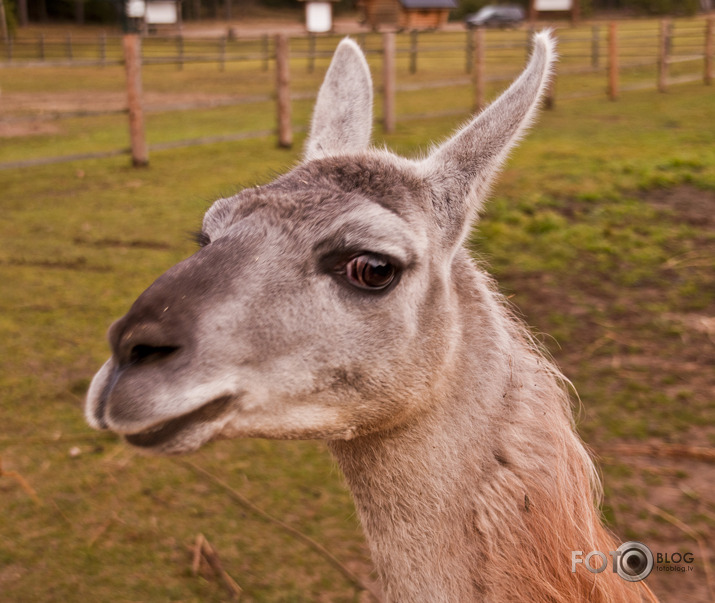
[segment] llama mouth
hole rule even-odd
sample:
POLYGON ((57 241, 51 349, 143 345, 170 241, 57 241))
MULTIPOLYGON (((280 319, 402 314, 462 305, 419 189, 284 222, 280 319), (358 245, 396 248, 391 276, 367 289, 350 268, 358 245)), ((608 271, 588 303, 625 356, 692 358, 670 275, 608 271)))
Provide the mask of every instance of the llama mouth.
POLYGON ((160 446, 170 441, 183 432, 188 431, 194 426, 208 423, 222 415, 233 398, 232 396, 222 396, 189 413, 158 424, 146 430, 137 433, 125 435, 125 440, 131 445, 142 448, 150 448, 160 446))

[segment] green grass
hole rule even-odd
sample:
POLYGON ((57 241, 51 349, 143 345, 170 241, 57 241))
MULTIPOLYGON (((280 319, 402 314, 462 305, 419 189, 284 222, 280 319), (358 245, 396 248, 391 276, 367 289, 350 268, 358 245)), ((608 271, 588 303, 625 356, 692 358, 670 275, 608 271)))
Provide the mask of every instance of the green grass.
MULTIPOLYGON (((190 548, 199 532, 205 535, 219 553, 226 569, 254 601, 358 601, 354 587, 316 553, 237 504, 220 488, 177 461, 138 456, 112 436, 92 433, 85 425, 80 406, 90 378, 108 355, 105 330, 159 274, 194 250, 188 235, 213 199, 268 180, 297 162, 302 141, 300 135, 292 152, 277 150, 269 139, 152 153, 150 169, 133 170, 125 157, 0 172, 0 425, 0 455, 5 470, 19 472, 36 491, 39 504, 11 476, 0 476, 0 592, 10 601, 217 601, 227 599, 219 580, 208 571, 192 576, 190 548)), ((603 453, 616 441, 715 442, 715 408, 712 401, 712 350, 707 334, 692 327, 698 316, 713 316, 715 237, 706 220, 715 202, 715 96, 712 89, 689 83, 664 94, 632 91, 615 104, 599 99, 557 102, 510 159, 470 243, 538 333, 574 383, 583 402, 578 426, 588 443, 603 453), (671 200, 684 195, 703 201, 682 205, 671 200)), ((364 577, 371 569, 349 495, 323 444, 311 442, 233 441, 210 445, 191 460, 222 478, 258 505, 325 544, 364 577)), ((662 484, 698 493, 698 471, 684 461, 671 473, 642 475, 627 458, 606 460, 606 515, 619 536, 665 541, 674 549, 689 542, 682 534, 640 512, 638 497, 657 501, 662 484)), ((95 117, 96 122, 62 123, 66 130, 53 138, 14 138, 0 154, 6 159, 120 144, 123 123, 95 117), (82 130, 102 142, 82 142, 82 130)), ((376 141, 414 157, 458 126, 460 117, 399 122, 395 135, 376 134, 376 141)), ((183 114, 175 127, 162 115, 149 119, 151 140, 216 133, 227 121, 232 129, 241 115, 229 109, 183 114)), ((671 509, 712 540, 714 504, 689 495, 671 509)), ((214 80, 214 74, 194 67, 178 73, 157 67, 157 88, 214 80)), ((411 94, 410 111, 427 113, 443 106, 439 92, 411 94)), ((688 587, 672 577, 657 584, 669 592, 688 587)), ((96 89, 112 89, 112 79, 98 70, 96 89)), ((270 113, 255 113, 248 121, 270 123, 270 113)), ((310 103, 304 103, 295 119, 307 120, 310 103)), ((10 87, 33 89, 33 81, 21 79, 10 87)), ((49 90, 54 83, 46 78, 38 90, 49 90)))

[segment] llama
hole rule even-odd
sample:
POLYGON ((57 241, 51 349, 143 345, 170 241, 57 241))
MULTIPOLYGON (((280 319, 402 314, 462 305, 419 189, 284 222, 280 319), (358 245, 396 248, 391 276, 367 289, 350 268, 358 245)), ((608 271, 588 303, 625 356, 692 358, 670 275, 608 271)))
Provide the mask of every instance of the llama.
POLYGON ((326 440, 350 487, 386 600, 410 602, 628 602, 654 599, 645 584, 626 581, 609 570, 595 575, 580 564, 573 573, 571 551, 612 551, 616 545, 602 525, 594 502, 599 487, 593 463, 574 430, 569 399, 561 373, 535 348, 525 328, 512 316, 490 278, 474 264, 463 243, 498 170, 535 115, 554 62, 554 42, 547 31, 534 37, 534 51, 524 72, 499 99, 426 157, 412 161, 371 147, 372 85, 368 66, 358 46, 347 38, 339 45, 319 93, 302 163, 275 181, 215 202, 204 216, 198 251, 160 276, 108 330, 112 356, 96 374, 87 393, 86 416, 90 426, 120 433, 130 445, 163 454, 187 453, 214 439, 241 437, 326 440))

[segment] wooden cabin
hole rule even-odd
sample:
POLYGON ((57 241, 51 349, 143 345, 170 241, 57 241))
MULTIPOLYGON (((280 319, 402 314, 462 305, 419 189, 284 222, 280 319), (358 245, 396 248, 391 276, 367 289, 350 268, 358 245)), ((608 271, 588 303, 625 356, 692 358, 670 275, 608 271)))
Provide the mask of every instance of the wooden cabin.
POLYGON ((361 4, 364 16, 364 22, 375 31, 382 29, 419 30, 439 29, 447 22, 449 11, 457 7, 457 0, 362 0, 361 4))

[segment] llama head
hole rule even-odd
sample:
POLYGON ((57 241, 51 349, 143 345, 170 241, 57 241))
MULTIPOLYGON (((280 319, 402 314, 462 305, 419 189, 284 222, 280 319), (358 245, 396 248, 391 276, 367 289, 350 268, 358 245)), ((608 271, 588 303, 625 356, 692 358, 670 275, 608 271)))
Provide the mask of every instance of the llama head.
POLYGON ((532 59, 520 78, 493 104, 425 159, 414 161, 369 148, 372 113, 372 90, 369 68, 358 46, 348 39, 340 43, 319 93, 303 164, 271 183, 216 202, 204 216, 200 250, 159 277, 109 330, 112 355, 90 383, 85 412, 90 426, 122 433, 130 444, 163 453, 184 452, 219 437, 256 437, 346 439, 401 424, 432 402, 460 338, 460 316, 451 265, 495 173, 534 115, 553 60, 553 44, 547 33, 536 36, 532 59))

